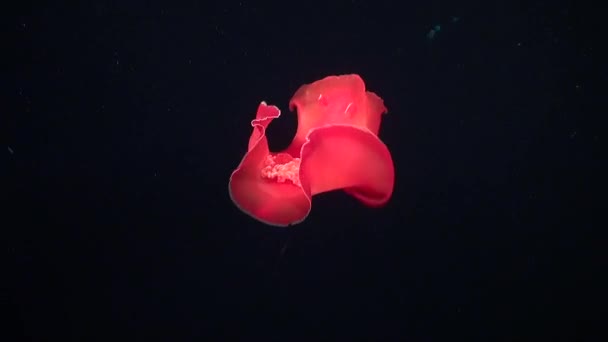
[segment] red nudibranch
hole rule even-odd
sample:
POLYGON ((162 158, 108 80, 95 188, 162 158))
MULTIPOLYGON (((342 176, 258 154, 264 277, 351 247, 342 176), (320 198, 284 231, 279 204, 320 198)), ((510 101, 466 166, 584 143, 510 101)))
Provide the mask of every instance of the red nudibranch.
POLYGON ((384 205, 391 197, 394 185, 394 167, 390 152, 384 143, 377 136, 380 127, 381 117, 387 111, 382 99, 372 92, 366 92, 365 84, 358 74, 331 76, 299 88, 289 103, 290 111, 297 109, 298 125, 294 139, 287 149, 279 153, 270 152, 265 132, 269 124, 280 115, 280 110, 263 102, 259 105, 256 117, 251 123, 253 131, 249 140, 248 151, 237 168, 230 177, 229 188, 231 199, 243 212, 264 223, 275 226, 286 226, 302 222, 310 212, 312 196, 324 192, 341 189, 368 206, 377 207, 384 205))

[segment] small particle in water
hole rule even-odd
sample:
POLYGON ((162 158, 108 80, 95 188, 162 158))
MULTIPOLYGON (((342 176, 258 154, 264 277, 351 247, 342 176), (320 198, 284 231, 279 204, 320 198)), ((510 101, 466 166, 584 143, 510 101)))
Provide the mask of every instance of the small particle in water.
POLYGON ((439 25, 435 25, 427 34, 427 39, 431 40, 435 38, 433 37, 441 30, 441 26, 439 25))

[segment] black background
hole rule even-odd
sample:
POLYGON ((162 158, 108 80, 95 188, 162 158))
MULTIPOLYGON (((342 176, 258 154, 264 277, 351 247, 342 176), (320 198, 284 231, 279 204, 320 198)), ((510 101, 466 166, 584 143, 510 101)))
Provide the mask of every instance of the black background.
POLYGON ((10 33, 3 50, 2 171, 7 177, 2 232, 7 263, 2 282, 9 340, 57 340, 68 341, 237 339, 298 340, 323 339, 444 341, 582 340, 595 335, 593 322, 602 320, 594 287, 602 280, 604 240, 594 237, 604 202, 599 189, 605 171, 605 100, 600 100, 606 75, 599 56, 601 16, 573 1, 353 2, 304 2, 262 3, 188 1, 173 5, 157 1, 98 1, 80 5, 22 4, 4 24, 10 33), (287 111, 288 100, 299 86, 333 74, 358 73, 389 107, 379 132, 395 160, 396 184, 392 201, 382 209, 368 209, 341 191, 315 196, 311 214, 303 224, 283 229, 265 226, 238 211, 227 194, 228 178, 245 153, 257 104, 263 100, 279 106, 285 113, 268 131, 272 150, 286 147, 296 129, 295 115, 287 111), (438 24, 441 28, 432 38, 426 34, 438 24))

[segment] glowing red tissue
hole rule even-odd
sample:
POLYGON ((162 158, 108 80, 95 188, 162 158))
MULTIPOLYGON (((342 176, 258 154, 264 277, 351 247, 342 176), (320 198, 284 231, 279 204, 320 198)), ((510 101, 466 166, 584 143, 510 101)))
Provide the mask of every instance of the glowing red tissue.
POLYGON ((376 207, 384 205, 391 197, 394 185, 394 167, 390 152, 384 143, 377 136, 383 114, 387 111, 382 99, 372 92, 366 92, 364 81, 356 74, 336 76, 330 76, 310 84, 301 86, 289 103, 290 110, 297 109, 298 127, 294 139, 287 149, 281 152, 270 152, 265 132, 269 124, 280 115, 280 110, 263 102, 259 105, 256 117, 251 123, 253 131, 249 140, 248 151, 237 168, 230 177, 229 188, 231 199, 243 212, 264 223, 276 226, 286 226, 302 222, 310 212, 312 196, 324 192, 341 189, 369 206, 376 207))

